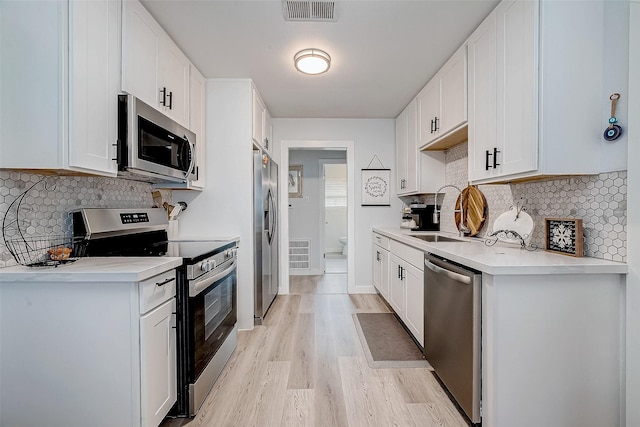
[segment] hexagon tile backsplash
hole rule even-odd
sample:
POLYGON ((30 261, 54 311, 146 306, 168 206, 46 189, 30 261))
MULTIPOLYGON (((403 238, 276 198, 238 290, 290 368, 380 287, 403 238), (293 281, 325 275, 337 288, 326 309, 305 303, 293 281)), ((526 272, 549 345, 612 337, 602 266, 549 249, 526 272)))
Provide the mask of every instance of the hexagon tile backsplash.
MULTIPOLYGON (((151 184, 112 178, 90 177, 51 176, 46 178, 46 188, 43 182, 36 185, 23 199, 20 209, 20 228, 27 236, 60 235, 68 235, 71 231, 71 220, 67 213, 78 208, 95 207, 137 207, 153 205, 152 188, 151 184)), ((43 178, 43 176, 27 173, 0 171, 0 220, 4 219, 6 213, 12 202, 26 190, 43 178)), ((4 245, 4 241, 0 238, 0 268, 17 264, 4 245)), ((16 204, 12 209, 11 215, 15 215, 16 204)))
MULTIPOLYGON (((514 205, 514 200, 523 202, 535 225, 531 242, 543 249, 545 236, 544 229, 544 218, 555 217, 579 218, 583 220, 585 256, 626 262, 626 215, 627 171, 619 171, 606 173, 553 180, 513 184, 491 185, 480 185, 479 188, 485 196, 488 206, 487 221, 478 236, 484 237, 492 233, 492 225, 497 217, 514 205)), ((451 148, 445 154, 446 170, 446 183, 463 188, 467 185, 467 143, 462 143, 451 148)), ((455 190, 447 189, 443 203, 443 211, 452 211, 457 195, 455 190)), ((441 231, 457 232, 456 226, 451 216, 442 216, 446 219, 441 222, 441 231)))

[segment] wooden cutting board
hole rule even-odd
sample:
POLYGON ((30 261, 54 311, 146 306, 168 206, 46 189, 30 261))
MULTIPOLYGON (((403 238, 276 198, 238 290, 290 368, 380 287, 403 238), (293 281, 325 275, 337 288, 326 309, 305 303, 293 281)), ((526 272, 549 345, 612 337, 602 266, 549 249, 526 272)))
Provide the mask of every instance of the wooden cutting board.
POLYGON ((455 222, 458 229, 459 228, 461 214, 463 217, 463 222, 471 231, 466 235, 473 236, 478 234, 483 227, 486 219, 488 209, 486 199, 481 191, 475 186, 470 185, 462 190, 462 194, 456 199, 455 210, 460 210, 461 197, 462 199, 462 214, 459 212, 455 212, 455 222))

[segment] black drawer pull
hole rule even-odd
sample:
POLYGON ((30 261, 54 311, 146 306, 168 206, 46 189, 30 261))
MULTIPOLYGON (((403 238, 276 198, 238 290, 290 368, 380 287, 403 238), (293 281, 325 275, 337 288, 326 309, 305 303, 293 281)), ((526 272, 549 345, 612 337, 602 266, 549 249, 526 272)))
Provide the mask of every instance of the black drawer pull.
POLYGON ((165 285, 170 282, 175 281, 175 277, 171 278, 169 278, 161 282, 155 283, 157 284, 155 285, 160 287, 165 285))
POLYGON ((494 147, 493 154, 493 167, 494 169, 501 164, 497 163, 497 154, 501 152, 496 148, 498 147, 494 147))

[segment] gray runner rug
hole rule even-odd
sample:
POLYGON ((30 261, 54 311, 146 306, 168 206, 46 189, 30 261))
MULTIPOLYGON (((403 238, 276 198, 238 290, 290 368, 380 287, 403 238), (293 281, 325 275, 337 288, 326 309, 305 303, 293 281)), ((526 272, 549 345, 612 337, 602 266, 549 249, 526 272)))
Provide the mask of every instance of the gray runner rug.
POLYGON ((424 358, 421 351, 400 323, 393 313, 354 313, 353 317, 368 363, 371 368, 432 368, 424 358))

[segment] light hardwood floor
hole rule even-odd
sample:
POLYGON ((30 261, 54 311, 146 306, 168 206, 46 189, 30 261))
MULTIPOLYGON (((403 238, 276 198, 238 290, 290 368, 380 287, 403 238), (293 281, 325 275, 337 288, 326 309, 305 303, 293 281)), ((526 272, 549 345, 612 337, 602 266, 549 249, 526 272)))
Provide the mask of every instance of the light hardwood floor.
POLYGON ((291 276, 290 285, 292 294, 278 296, 261 326, 257 326, 251 331, 241 331, 237 348, 196 417, 191 420, 186 419, 166 420, 161 427, 190 426, 278 427, 283 426, 350 427, 368 426, 431 427, 467 427, 466 423, 428 369, 371 369, 367 364, 352 318, 352 312, 388 312, 388 307, 378 295, 348 295, 344 293, 327 293, 327 287, 322 287, 322 280, 329 280, 336 290, 338 279, 319 276, 291 276))

